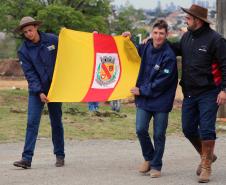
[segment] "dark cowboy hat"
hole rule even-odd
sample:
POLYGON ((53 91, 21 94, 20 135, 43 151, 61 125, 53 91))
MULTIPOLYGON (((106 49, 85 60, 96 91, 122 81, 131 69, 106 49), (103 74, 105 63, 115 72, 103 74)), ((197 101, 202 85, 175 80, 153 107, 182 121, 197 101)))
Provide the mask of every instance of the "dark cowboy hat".
POLYGON ((20 21, 19 25, 15 30, 15 32, 21 32, 23 27, 30 25, 39 25, 43 22, 33 19, 35 18, 33 18, 29 16, 25 16, 27 17, 23 17, 20 21))
POLYGON ((182 10, 187 13, 199 19, 200 19, 205 22, 209 24, 212 24, 212 22, 208 20, 207 15, 208 17, 208 9, 205 8, 195 4, 191 4, 193 5, 188 9, 184 8, 181 7, 182 10))

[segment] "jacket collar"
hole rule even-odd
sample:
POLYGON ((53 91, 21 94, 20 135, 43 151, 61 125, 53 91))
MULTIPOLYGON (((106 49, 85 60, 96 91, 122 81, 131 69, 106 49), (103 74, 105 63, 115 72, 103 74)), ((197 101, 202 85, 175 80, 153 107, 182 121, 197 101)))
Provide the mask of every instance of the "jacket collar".
POLYGON ((197 37, 204 33, 205 32, 209 29, 209 25, 204 24, 203 26, 198 29, 194 31, 191 31, 190 29, 191 34, 195 37, 197 37))
POLYGON ((153 40, 151 39, 149 43, 151 47, 152 52, 155 53, 162 52, 160 51, 164 50, 167 44, 167 42, 166 40, 160 48, 154 48, 153 44, 153 40))

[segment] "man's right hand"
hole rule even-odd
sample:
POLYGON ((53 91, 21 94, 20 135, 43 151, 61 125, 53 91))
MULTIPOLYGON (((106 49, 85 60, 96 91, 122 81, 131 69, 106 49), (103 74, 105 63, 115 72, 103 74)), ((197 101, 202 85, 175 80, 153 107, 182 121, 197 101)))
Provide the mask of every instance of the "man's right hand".
POLYGON ((218 105, 222 105, 226 103, 226 92, 222 91, 220 91, 220 93, 218 95, 217 99, 217 103, 218 105))
POLYGON ((134 87, 129 91, 134 95, 139 96, 140 95, 140 91, 138 87, 134 87))
POLYGON ((122 35, 123 37, 127 37, 131 38, 132 35, 131 34, 129 31, 125 31, 127 32, 123 32, 122 35))
POLYGON ((48 103, 49 101, 44 93, 40 93, 40 95, 39 95, 42 102, 44 103, 48 103))

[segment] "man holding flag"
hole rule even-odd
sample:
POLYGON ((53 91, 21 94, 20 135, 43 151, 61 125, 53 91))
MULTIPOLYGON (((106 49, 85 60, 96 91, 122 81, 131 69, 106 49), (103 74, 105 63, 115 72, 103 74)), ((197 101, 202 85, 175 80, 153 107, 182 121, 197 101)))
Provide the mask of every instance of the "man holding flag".
MULTIPOLYGON (((136 116, 136 131, 141 147, 144 160, 143 164, 139 168, 139 173, 146 173, 150 171, 150 176, 153 178, 157 178, 161 176, 162 160, 165 144, 165 136, 168 123, 168 115, 172 108, 178 79, 177 70, 176 58, 174 53, 166 41, 168 30, 168 26, 165 20, 160 19, 155 22, 152 28, 152 32, 151 32, 153 40, 150 40, 145 44, 138 46, 138 52, 141 58, 141 65, 136 85, 137 86, 131 89, 131 93, 135 96, 135 101, 137 109, 136 116), (153 116, 153 132, 154 146, 152 143, 149 134, 149 122, 153 116)), ((130 32, 124 32, 122 36, 131 36, 130 32)))
POLYGON ((27 16, 22 18, 19 25, 16 29, 17 32, 22 33, 25 39, 18 51, 18 54, 23 71, 28 82, 29 93, 28 104, 28 117, 26 135, 24 149, 22 155, 22 160, 14 162, 14 166, 21 167, 25 169, 30 168, 37 138, 41 115, 43 108, 45 103, 47 103, 52 131, 52 140, 54 147, 54 153, 56 156, 56 167, 60 167, 64 165, 64 159, 65 155, 64 150, 64 134, 62 122, 62 116, 61 103, 48 103, 47 94, 49 90, 52 79, 55 63, 57 51, 58 42, 58 38, 54 35, 41 32, 37 31, 42 21, 38 21, 31 17, 27 16))

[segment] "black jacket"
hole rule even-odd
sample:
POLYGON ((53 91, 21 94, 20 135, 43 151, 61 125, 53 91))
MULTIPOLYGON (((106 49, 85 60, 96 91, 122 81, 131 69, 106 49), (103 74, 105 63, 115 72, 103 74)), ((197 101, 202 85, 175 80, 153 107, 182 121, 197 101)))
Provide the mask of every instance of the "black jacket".
POLYGON ((195 96, 212 89, 220 87, 221 89, 226 88, 226 40, 219 34, 215 31, 210 28, 209 25, 206 25, 193 32, 189 31, 185 33, 178 44, 173 45, 173 48, 177 55, 182 56, 182 77, 180 83, 183 92, 185 96, 195 96))

